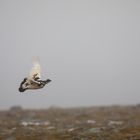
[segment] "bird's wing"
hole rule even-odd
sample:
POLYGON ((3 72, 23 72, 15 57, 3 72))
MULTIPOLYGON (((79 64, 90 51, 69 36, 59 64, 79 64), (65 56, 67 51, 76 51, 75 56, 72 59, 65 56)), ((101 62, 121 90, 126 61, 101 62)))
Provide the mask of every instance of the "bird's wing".
POLYGON ((30 80, 34 80, 36 77, 41 78, 41 69, 39 61, 39 57, 38 59, 37 57, 33 59, 33 66, 28 77, 30 80))

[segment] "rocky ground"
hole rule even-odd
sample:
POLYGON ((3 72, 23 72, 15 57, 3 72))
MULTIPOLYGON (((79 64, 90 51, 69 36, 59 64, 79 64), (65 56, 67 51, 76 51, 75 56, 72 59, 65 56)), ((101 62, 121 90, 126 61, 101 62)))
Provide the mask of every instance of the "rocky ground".
POLYGON ((0 111, 0 140, 140 140, 140 105, 135 106, 120 106, 100 107, 78 108, 71 108, 67 109, 54 107, 44 110, 24 110, 19 107, 13 107, 7 111, 0 111))

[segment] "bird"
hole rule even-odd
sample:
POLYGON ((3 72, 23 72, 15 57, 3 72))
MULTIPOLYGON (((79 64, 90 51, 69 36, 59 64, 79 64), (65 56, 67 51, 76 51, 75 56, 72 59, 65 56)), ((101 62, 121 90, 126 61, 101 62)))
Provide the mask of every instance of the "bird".
POLYGON ((24 78, 22 82, 20 84, 19 88, 19 92, 23 92, 27 90, 31 90, 40 89, 44 87, 44 86, 50 82, 52 81, 50 79, 42 80, 41 79, 41 68, 39 58, 34 58, 33 62, 33 66, 30 72, 28 77, 24 78))

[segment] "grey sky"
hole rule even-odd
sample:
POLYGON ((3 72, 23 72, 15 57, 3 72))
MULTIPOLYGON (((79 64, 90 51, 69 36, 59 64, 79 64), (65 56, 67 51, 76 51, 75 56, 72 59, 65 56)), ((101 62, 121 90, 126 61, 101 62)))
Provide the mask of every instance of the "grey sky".
POLYGON ((80 106, 99 105, 122 104, 135 104, 140 103, 140 0, 11 0, 0 0, 0 61, 1 65, 0 72, 0 108, 7 108, 13 105, 21 105, 25 107, 35 108, 48 107, 52 105, 65 106, 80 106), (18 88, 21 81, 28 73, 32 65, 32 56, 39 56, 41 61, 43 79, 49 78, 53 81, 43 89, 34 91, 28 91, 24 94, 18 93, 18 88))

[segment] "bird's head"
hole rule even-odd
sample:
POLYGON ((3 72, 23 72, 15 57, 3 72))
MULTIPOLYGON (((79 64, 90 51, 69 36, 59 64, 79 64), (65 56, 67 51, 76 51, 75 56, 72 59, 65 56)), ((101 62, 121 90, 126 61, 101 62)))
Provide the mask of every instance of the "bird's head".
POLYGON ((21 86, 19 89, 20 92, 23 92, 27 89, 23 89, 21 86))

